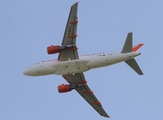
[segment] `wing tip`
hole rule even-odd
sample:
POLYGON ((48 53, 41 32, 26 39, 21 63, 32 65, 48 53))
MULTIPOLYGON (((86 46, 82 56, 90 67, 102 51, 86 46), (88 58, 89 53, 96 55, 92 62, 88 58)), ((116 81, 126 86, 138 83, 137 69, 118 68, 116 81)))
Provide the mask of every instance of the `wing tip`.
POLYGON ((79 2, 74 3, 74 5, 79 3, 81 1, 77 1, 79 2))
POLYGON ((108 116, 104 116, 102 117, 111 118, 109 115, 108 116))
POLYGON ((78 2, 74 3, 71 7, 71 8, 79 5, 77 4, 80 2, 78 2))
POLYGON ((108 116, 105 116, 103 117, 110 118, 109 114, 108 116))

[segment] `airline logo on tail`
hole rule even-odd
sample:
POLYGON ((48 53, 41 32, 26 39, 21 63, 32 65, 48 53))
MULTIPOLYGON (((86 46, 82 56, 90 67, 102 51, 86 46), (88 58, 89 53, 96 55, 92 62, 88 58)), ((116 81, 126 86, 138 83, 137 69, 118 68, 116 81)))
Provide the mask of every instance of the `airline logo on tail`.
POLYGON ((135 45, 132 49, 132 52, 136 52, 140 47, 144 45, 145 44, 137 44, 139 45, 135 45))

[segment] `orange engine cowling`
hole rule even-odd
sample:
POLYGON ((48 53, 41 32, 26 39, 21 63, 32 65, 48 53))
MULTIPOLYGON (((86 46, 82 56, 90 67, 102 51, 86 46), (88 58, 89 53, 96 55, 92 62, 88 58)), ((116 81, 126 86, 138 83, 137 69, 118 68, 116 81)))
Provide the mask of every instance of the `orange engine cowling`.
POLYGON ((48 46, 47 49, 48 54, 54 54, 60 52, 59 47, 61 46, 56 46, 50 45, 52 46, 48 46))
POLYGON ((58 91, 59 93, 63 93, 71 91, 71 88, 69 84, 63 84, 58 86, 58 91))

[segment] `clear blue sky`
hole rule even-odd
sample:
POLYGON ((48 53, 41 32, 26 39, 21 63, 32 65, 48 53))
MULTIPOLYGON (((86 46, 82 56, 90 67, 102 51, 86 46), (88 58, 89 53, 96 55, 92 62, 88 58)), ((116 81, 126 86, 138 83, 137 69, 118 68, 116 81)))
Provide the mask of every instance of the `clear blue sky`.
MULTIPOLYGON (((91 53, 104 52, 117 52, 121 51, 123 45, 128 32, 133 32, 133 36, 134 44, 143 43, 145 44, 139 51, 143 54, 136 58, 145 75, 141 76, 138 75, 124 63, 119 64, 86 72, 85 75, 89 85, 102 104, 104 108, 111 117, 111 120, 163 120, 163 51, 163 0, 157 0, 95 0, 97 1, 80 0, 78 12, 79 21, 77 42, 80 55, 91 53)), ((39 61, 57 58, 57 55, 48 55, 45 48, 50 45, 57 45, 61 44, 67 19, 71 5, 75 3, 75 0, 64 0, 60 1, 54 0, 0 0, 0 120, 63 120, 67 119, 78 120, 92 120, 107 119, 102 117, 79 95, 74 91, 60 95, 57 90, 57 86, 63 83, 68 83, 60 76, 54 75, 42 77, 27 77, 22 74, 22 70, 29 65, 39 61)))

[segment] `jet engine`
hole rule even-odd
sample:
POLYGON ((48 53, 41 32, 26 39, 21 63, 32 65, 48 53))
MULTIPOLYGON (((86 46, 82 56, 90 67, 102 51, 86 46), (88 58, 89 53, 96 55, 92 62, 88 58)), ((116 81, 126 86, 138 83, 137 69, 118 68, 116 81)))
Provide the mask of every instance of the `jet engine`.
POLYGON ((77 87, 79 85, 72 84, 74 85, 68 84, 61 84, 63 85, 59 85, 58 88, 58 92, 61 93, 69 92, 77 87))
POLYGON ((48 46, 47 49, 47 53, 50 54, 55 54, 61 52, 63 50, 67 49, 72 50, 77 49, 76 46, 72 45, 68 45, 56 46, 50 45, 52 46, 48 46))
POLYGON ((47 49, 48 54, 55 54, 59 52, 60 52, 60 48, 59 50, 60 46, 56 46, 50 45, 52 46, 48 46, 47 49))

